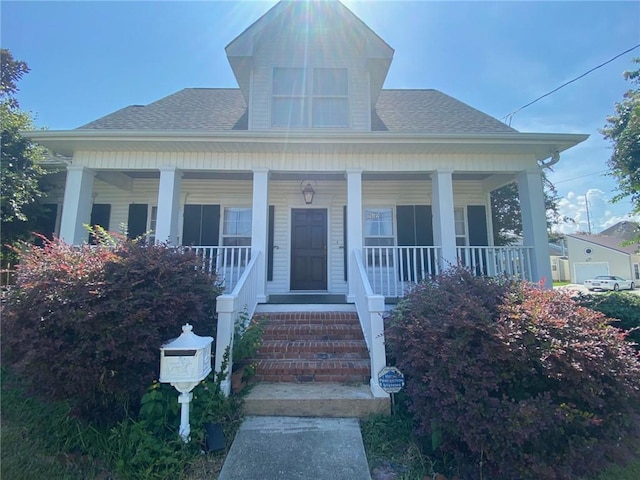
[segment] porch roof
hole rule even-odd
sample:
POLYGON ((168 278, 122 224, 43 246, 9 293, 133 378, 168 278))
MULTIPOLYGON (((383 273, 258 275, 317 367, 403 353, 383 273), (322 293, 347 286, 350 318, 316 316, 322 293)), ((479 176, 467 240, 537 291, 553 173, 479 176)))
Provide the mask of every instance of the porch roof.
POLYGON ((23 131, 23 135, 44 146, 56 154, 71 157, 74 152, 83 151, 209 152, 248 153, 313 153, 346 154, 475 154, 530 155, 540 161, 547 159, 556 151, 561 152, 585 140, 589 135, 579 134, 525 133, 437 134, 376 132, 344 132, 306 131, 302 132, 260 131, 241 132, 163 131, 107 130, 77 129, 61 131, 23 131))

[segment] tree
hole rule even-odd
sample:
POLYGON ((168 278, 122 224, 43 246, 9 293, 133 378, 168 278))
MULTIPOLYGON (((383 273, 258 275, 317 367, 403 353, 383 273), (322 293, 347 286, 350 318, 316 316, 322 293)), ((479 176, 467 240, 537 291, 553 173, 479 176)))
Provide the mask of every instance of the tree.
MULTIPOLYGON (((494 239, 495 245, 507 245, 514 242, 517 236, 522 235, 522 224, 521 211, 517 184, 513 182, 491 192, 491 200, 492 218, 494 239)), ((560 220, 558 210, 558 197, 555 188, 544 174, 543 180, 544 182, 544 192, 545 206, 547 214, 547 222, 549 226, 556 223, 560 220)))
POLYGON ((42 197, 45 188, 43 178, 45 172, 39 164, 43 154, 42 148, 20 135, 19 130, 30 130, 34 128, 33 120, 30 114, 19 110, 19 105, 15 95, 18 90, 17 83, 29 69, 27 63, 14 59, 10 51, 1 48, 0 53, 1 64, 0 85, 1 168, 2 180, 0 188, 0 212, 2 220, 2 244, 1 258, 4 262, 10 254, 7 245, 21 239, 29 239, 41 214, 38 199, 42 197))
MULTIPOLYGON (((633 213, 640 213, 640 69, 624 72, 623 77, 638 87, 628 90, 623 96, 623 100, 615 104, 615 114, 607 117, 607 124, 601 131, 605 139, 610 140, 613 147, 613 153, 608 161, 609 175, 617 179, 619 193, 613 198, 613 202, 628 198, 632 201, 633 213)), ((640 58, 635 58, 632 62, 640 64, 640 58)))

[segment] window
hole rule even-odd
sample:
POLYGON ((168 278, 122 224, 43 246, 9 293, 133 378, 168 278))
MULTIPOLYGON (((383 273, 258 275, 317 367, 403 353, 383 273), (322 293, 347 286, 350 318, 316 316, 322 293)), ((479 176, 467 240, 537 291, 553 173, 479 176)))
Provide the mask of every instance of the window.
MULTIPOLYGON (((365 246, 378 247, 392 247, 394 244, 393 227, 393 208, 366 208, 364 221, 365 239, 365 246)), ((392 253, 383 248, 370 250, 369 251, 367 262, 370 265, 392 265, 392 253)))
POLYGON ((148 239, 148 243, 152 245, 155 243, 155 235, 157 223, 157 218, 158 206, 151 206, 151 213, 149 221, 149 229, 150 234, 148 239))
MULTIPOLYGON (((252 217, 252 212, 251 208, 232 207, 226 207, 224 211, 223 226, 222 245, 232 247, 250 247, 251 243, 252 217)), ((223 253, 222 264, 229 266, 246 265, 249 260, 250 253, 247 248, 225 250, 223 253)))
POLYGON ((251 246, 252 212, 251 208, 228 207, 224 210, 223 233, 223 246, 251 246))
POLYGON ((312 69, 296 68, 278 68, 273 69, 273 75, 271 117, 272 126, 279 127, 347 127, 348 123, 348 74, 346 68, 316 68, 312 69))
POLYGON ((456 246, 463 246, 467 245, 466 231, 466 227, 465 212, 463 207, 454 208, 455 236, 456 234, 456 246))
POLYGON ((312 123, 313 127, 348 127, 348 91, 347 70, 343 68, 314 68, 312 111, 312 123))

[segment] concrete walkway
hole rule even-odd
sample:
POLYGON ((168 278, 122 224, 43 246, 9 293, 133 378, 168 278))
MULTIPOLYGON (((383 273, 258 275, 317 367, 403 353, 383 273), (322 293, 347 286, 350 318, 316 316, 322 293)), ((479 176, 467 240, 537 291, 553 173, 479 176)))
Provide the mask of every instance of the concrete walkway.
POLYGON ((371 480, 358 420, 354 418, 255 417, 247 417, 239 429, 219 476, 220 480, 371 480))

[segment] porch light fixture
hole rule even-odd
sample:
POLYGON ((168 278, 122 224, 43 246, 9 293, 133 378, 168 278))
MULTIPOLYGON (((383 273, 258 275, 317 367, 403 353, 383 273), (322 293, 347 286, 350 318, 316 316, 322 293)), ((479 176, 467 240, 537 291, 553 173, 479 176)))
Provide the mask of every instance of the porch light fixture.
POLYGON ((312 186, 310 181, 309 181, 304 180, 301 184, 301 192, 302 193, 304 198, 305 204, 312 204, 313 199, 315 192, 314 188, 312 186), (305 183, 307 183, 306 184, 303 189, 303 187, 302 187, 305 183))

